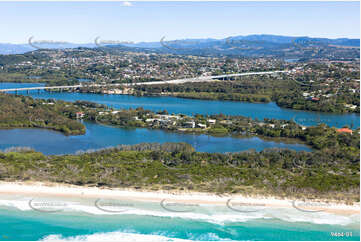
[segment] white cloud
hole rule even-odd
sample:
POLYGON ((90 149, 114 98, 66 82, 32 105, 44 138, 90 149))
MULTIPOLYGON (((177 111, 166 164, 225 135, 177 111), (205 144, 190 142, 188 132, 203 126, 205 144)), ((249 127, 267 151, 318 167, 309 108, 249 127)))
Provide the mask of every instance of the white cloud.
POLYGON ((134 5, 132 3, 128 1, 124 1, 123 3, 122 1, 122 6, 129 7, 134 5))

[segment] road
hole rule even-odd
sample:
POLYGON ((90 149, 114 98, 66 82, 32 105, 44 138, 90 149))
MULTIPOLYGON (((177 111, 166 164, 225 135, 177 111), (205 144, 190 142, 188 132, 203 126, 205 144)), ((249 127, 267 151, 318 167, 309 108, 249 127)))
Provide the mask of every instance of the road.
POLYGON ((270 71, 266 72, 253 72, 233 74, 229 74, 214 76, 202 76, 194 78, 179 79, 166 81, 143 82, 141 82, 130 84, 97 84, 83 85, 61 86, 34 87, 4 89, 0 89, 0 92, 6 92, 23 91, 40 90, 63 89, 74 89, 84 87, 97 87, 120 86, 144 85, 169 84, 180 84, 190 82, 210 82, 217 81, 218 79, 235 77, 253 75, 262 75, 282 73, 286 73, 289 71, 270 71))

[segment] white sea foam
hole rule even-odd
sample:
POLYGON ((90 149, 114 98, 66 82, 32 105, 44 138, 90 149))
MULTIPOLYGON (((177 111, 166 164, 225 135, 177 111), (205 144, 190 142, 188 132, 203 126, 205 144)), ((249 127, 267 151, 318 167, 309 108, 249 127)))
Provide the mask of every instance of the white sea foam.
MULTIPOLYGON (((83 242, 93 241, 102 242, 108 241, 115 242, 113 241, 126 242, 145 242, 143 241, 152 242, 193 242, 198 240, 190 240, 173 238, 167 237, 163 235, 156 235, 150 234, 148 235, 131 233, 119 232, 110 232, 108 233, 98 233, 86 235, 82 235, 70 237, 63 237, 59 235, 50 235, 41 240, 47 242, 68 242, 66 241, 83 242)), ((202 242, 213 241, 236 241, 234 240, 222 240, 216 235, 212 233, 208 233, 203 236, 197 241, 204 241, 202 242), (207 239, 209 240, 203 240, 203 238, 207 239)))
POLYGON ((15 200, 1 199, 0 202, 0 206, 3 207, 13 207, 18 209, 22 211, 31 210, 28 203, 29 203, 28 200, 15 200))
MULTIPOLYGON (((84 213, 102 216, 110 216, 133 215, 144 216, 167 217, 194 220, 202 220, 211 223, 223 225, 226 223, 245 222, 257 219, 277 219, 291 223, 304 222, 316 224, 325 224, 346 226, 349 225, 356 225, 360 223, 360 215, 341 215, 322 212, 303 212, 293 208, 276 208, 268 207, 256 212, 237 212, 230 209, 225 206, 213 205, 201 205, 194 210, 189 212, 173 212, 165 210, 157 203, 133 203, 133 207, 129 207, 125 211, 117 213, 118 212, 111 213, 102 210, 95 206, 93 200, 83 200, 79 201, 57 198, 52 198, 51 201, 62 202, 66 204, 58 213, 66 212, 67 213, 84 213)), ((22 211, 27 211, 32 209, 29 204, 31 197, 19 196, 14 197, 7 197, 0 200, 0 207, 14 207, 22 211)), ((36 198, 40 201, 44 201, 45 198, 36 198)))

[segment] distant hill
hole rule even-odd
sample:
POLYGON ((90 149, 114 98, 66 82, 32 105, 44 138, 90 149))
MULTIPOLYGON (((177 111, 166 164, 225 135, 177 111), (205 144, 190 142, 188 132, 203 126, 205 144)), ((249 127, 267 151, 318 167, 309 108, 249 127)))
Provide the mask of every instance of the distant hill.
MULTIPOLYGON (((33 47, 28 44, 10 44, 6 43, 4 44, 0 43, 0 54, 6 55, 11 54, 22 54, 31 51, 35 50, 37 49, 33 47)), ((44 48, 58 49, 75 48, 83 47, 92 48, 96 47, 96 45, 94 44, 81 44, 65 43, 63 44, 45 44, 39 45, 39 47, 44 48)))
MULTIPOLYGON (((246 36, 235 36, 222 39, 214 39, 210 38, 204 39, 193 39, 173 40, 169 41, 164 38, 157 42, 124 43, 116 45, 106 45, 105 47, 109 47, 123 51, 143 51, 161 53, 168 53, 185 54, 210 56, 215 55, 225 56, 234 55, 238 56, 259 57, 294 58, 299 59, 322 58, 333 58, 338 59, 359 58, 360 39, 353 39, 343 38, 333 39, 323 38, 299 37, 272 35, 250 35, 246 36)), ((20 54, 35 49, 28 45, 0 44, 0 54, 20 54)), ((64 44, 52 44, 42 45, 41 48, 76 48, 80 47, 93 48, 102 48, 103 46, 90 43, 84 44, 62 43, 64 44)))
POLYGON ((294 42, 303 43, 309 43, 330 44, 336 45, 351 46, 360 46, 360 39, 356 39, 340 38, 336 39, 320 38, 313 38, 305 36, 303 37, 277 36, 279 35, 249 35, 247 36, 241 36, 231 37, 231 39, 241 40, 254 41, 259 41, 270 42, 280 44, 289 44, 294 42))
MULTIPOLYGON (((242 41, 259 43, 290 44, 295 42, 307 44, 306 43, 330 44, 335 45, 360 47, 360 39, 353 39, 343 38, 333 39, 323 38, 299 37, 284 36, 274 35, 248 35, 246 36, 238 36, 230 37, 222 39, 214 39, 210 38, 204 39, 192 39, 174 40, 168 41, 163 39, 163 43, 175 44, 180 45, 190 46, 205 47, 217 44, 218 45, 226 42, 233 41, 242 41)), ((148 42, 132 43, 124 44, 125 46, 134 47, 154 48, 158 48, 162 47, 161 40, 158 42, 148 42)))
POLYGON ((4 44, 0 43, 0 54, 21 54, 30 51, 34 50, 35 49, 30 46, 25 44, 4 44))

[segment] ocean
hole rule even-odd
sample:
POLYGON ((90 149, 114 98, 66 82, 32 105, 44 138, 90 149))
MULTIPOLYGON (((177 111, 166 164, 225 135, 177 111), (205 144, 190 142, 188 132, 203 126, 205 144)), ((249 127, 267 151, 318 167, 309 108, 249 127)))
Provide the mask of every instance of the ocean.
POLYGON ((8 241, 15 240, 46 241, 184 241, 283 241, 295 240, 310 241, 315 240, 332 241, 345 240, 360 241, 360 222, 359 215, 339 215, 322 212, 307 212, 298 210, 294 208, 266 208, 244 211, 233 210, 225 205, 198 205, 184 210, 174 207, 167 208, 156 202, 122 201, 122 209, 104 209, 109 203, 100 204, 99 199, 81 198, 38 198, 18 195, 10 197, 2 195, 0 201, 0 240, 8 241), (64 204, 57 204, 57 209, 52 210, 40 209, 33 206, 45 201, 62 201, 64 204))

